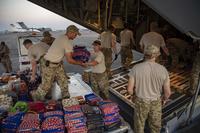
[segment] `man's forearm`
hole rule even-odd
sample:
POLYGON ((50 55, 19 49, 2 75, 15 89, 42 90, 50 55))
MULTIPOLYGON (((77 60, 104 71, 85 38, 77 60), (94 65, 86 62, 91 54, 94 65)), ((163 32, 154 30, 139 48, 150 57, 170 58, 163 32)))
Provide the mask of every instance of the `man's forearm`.
POLYGON ((35 77, 37 69, 37 65, 36 61, 31 61, 32 67, 32 77, 35 77))
POLYGON ((134 93, 134 86, 135 82, 134 84, 134 78, 132 77, 130 77, 128 83, 127 90, 130 95, 133 95, 134 93))

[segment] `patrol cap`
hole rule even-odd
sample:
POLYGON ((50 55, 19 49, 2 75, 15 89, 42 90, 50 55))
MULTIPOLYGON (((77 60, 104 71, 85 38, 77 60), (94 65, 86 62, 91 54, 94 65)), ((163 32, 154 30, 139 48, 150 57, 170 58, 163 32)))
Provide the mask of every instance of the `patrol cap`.
POLYGON ((79 31, 79 29, 74 25, 71 25, 67 27, 66 32, 72 32, 77 33, 80 37, 81 33, 79 31))
POLYGON ((144 53, 145 55, 153 57, 156 57, 160 55, 160 50, 157 46, 153 45, 149 45, 145 48, 144 53))
POLYGON ((99 45, 100 47, 101 43, 99 40, 96 40, 91 44, 94 45, 99 45))
POLYGON ((52 35, 48 32, 50 31, 44 31, 43 34, 44 37, 50 37, 52 35))

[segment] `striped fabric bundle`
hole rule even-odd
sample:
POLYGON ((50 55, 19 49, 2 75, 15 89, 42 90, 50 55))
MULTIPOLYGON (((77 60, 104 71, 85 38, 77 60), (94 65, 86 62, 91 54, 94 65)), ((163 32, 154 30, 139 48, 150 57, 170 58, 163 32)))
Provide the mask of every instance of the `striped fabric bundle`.
POLYGON ((42 131, 42 133, 64 133, 65 129, 64 131, 63 115, 63 112, 61 111, 52 111, 44 113, 44 121, 42 123, 42 127, 41 125, 42 131))
POLYGON ((90 53, 86 48, 85 46, 76 46, 78 45, 74 46, 72 56, 73 59, 77 61, 86 62, 88 61, 90 57, 90 53))
POLYGON ((121 123, 119 112, 119 109, 117 104, 111 101, 101 101, 103 102, 99 102, 99 107, 101 110, 103 114, 104 126, 105 124, 105 130, 109 131, 112 130, 116 129, 120 127, 121 123))
POLYGON ((35 131, 39 132, 41 131, 40 128, 40 123, 39 114, 26 114, 24 118, 23 119, 23 120, 18 129, 18 132, 20 133, 29 132, 27 131, 31 132, 35 132, 35 131))
POLYGON ((64 108, 65 112, 65 126, 67 130, 68 133, 87 133, 86 120, 86 118, 83 113, 81 109, 81 106, 79 105, 75 105, 73 106, 64 108))

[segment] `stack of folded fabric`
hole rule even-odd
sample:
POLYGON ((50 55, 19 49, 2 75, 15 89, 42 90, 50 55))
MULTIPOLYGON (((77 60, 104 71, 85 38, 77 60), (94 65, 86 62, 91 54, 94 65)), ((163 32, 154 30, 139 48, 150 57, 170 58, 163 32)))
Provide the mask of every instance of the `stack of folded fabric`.
POLYGON ((50 100, 49 102, 48 100, 47 106, 46 104, 46 108, 45 106, 47 112, 50 111, 62 110, 62 107, 60 103, 54 100, 50 100))
POLYGON ((9 95, 3 94, 1 95, 0 93, 0 110, 3 110, 8 111, 9 109, 9 107, 10 109, 13 103, 12 97, 7 96, 9 95))
POLYGON ((9 116, 7 118, 3 119, 2 124, 1 122, 1 126, 2 132, 7 133, 16 133, 17 129, 19 126, 21 122, 22 118, 24 115, 24 113, 22 112, 17 112, 19 113, 9 114, 9 116))
POLYGON ((85 98, 84 100, 83 96, 79 96, 75 97, 78 101, 80 105, 85 104, 85 98))
POLYGON ((68 107, 75 105, 79 105, 79 103, 78 99, 74 98, 71 98, 67 99, 63 99, 62 102, 63 108, 68 107))
POLYGON ((77 45, 73 47, 73 49, 72 58, 77 61, 86 62, 88 61, 90 57, 90 53, 86 48, 85 46, 77 46, 77 45))
POLYGON ((104 130, 104 123, 103 118, 101 112, 101 110, 96 106, 91 106, 87 104, 82 106, 82 110, 85 115, 87 118, 87 123, 88 133, 102 133, 104 130))
POLYGON ((31 112, 44 113, 45 111, 45 106, 44 102, 38 101, 34 102, 29 102, 28 105, 28 110, 31 112))
POLYGON ((81 109, 81 105, 74 105, 70 107, 65 107, 64 109, 65 113, 64 117, 65 121, 65 126, 67 130, 68 133, 87 133, 86 120, 86 118, 83 113, 81 109))
POLYGON ((103 102, 99 102, 99 107, 101 110, 103 114, 104 124, 106 132, 107 131, 114 130, 120 127, 121 123, 119 112, 119 109, 117 104, 113 102, 109 101, 101 101, 103 102))
POLYGON ((63 120, 63 112, 61 111, 50 111, 52 112, 48 112, 44 113, 43 118, 44 116, 44 121, 42 123, 42 133, 63 133, 65 132, 63 120))
POLYGON ((26 133, 24 132, 28 133, 32 132, 36 133, 39 132, 37 133, 41 132, 40 127, 40 123, 39 114, 32 114, 28 113, 30 114, 26 114, 24 118, 23 119, 23 120, 18 129, 18 132, 21 133, 26 133))
POLYGON ((30 82, 31 77, 31 73, 30 69, 26 69, 28 70, 21 71, 19 75, 20 79, 25 82, 28 87, 27 87, 29 91, 31 91, 37 89, 39 85, 41 82, 41 76, 37 75, 36 76, 35 81, 34 82, 30 82))
POLYGON ((102 100, 103 99, 98 96, 92 93, 90 94, 85 95, 85 99, 88 104, 93 105, 98 105, 99 102, 102 101, 102 100))

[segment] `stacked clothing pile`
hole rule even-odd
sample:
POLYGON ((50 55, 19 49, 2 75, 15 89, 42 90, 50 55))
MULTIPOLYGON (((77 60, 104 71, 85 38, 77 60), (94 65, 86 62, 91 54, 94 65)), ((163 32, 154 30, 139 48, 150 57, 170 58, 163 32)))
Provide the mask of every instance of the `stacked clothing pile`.
POLYGON ((64 109, 65 113, 64 117, 65 121, 65 126, 67 130, 68 133, 87 133, 86 120, 86 118, 83 113, 81 109, 81 105, 72 105, 74 106, 66 107, 64 109))
POLYGON ((3 94, 1 95, 0 96, 0 110, 3 110, 8 111, 8 109, 12 106, 13 102, 12 101, 12 97, 9 97, 9 96, 5 94, 6 95, 3 94))
POLYGON ((18 100, 21 101, 30 101, 29 95, 29 91, 27 85, 24 81, 21 81, 20 84, 20 89, 18 93, 17 92, 18 96, 18 100))
POLYGON ((101 112, 101 110, 96 106, 91 106, 87 104, 86 104, 82 106, 82 110, 85 115, 87 119, 87 123, 88 133, 102 133, 104 130, 104 123, 103 118, 101 112))
POLYGON ((97 104, 101 101, 103 101, 103 99, 92 93, 91 94, 85 95, 85 99, 88 104, 93 105, 99 105, 97 104))
POLYGON ((18 132, 21 133, 31 133, 29 132, 39 133, 41 132, 40 127, 40 123, 39 114, 26 114, 24 118, 23 119, 23 120, 18 129, 18 132))
POLYGON ((61 103, 54 100, 50 100, 50 102, 49 100, 45 108, 47 112, 48 111, 51 111, 62 110, 62 106, 61 103))
POLYGON ((19 101, 15 103, 14 107, 12 107, 10 111, 13 112, 27 112, 28 108, 28 104, 27 103, 22 101, 19 101))
POLYGON ((37 102, 29 102, 28 104, 28 108, 29 112, 31 112, 44 113, 46 111, 45 108, 45 104, 44 103, 40 101, 35 101, 37 102))
POLYGON ((79 103, 78 99, 74 98, 71 98, 67 99, 63 99, 62 102, 63 108, 69 107, 75 105, 79 105, 79 103))
POLYGON ((99 108, 101 109, 103 116, 103 118, 106 132, 107 131, 114 130, 120 127, 121 123, 119 112, 119 109, 117 104, 113 102, 109 101, 101 101, 103 102, 99 102, 99 108))
POLYGON ((44 119, 42 123, 42 133, 64 133, 65 131, 63 120, 63 112, 61 111, 50 111, 52 112, 48 112, 44 113, 43 118, 44 116, 44 119))
POLYGON ((34 82, 30 82, 31 77, 31 73, 30 69, 26 69, 28 70, 21 71, 19 75, 20 79, 25 82, 28 87, 28 89, 29 91, 36 90, 41 82, 41 76, 37 75, 36 76, 35 81, 34 82))
POLYGON ((72 58, 77 61, 86 62, 88 61, 90 57, 90 53, 86 48, 85 46, 77 46, 77 45, 73 47, 73 49, 72 58))
POLYGON ((17 113, 9 114, 9 116, 4 119, 3 120, 1 124, 1 126, 2 132, 7 133, 16 133, 17 129, 19 126, 24 115, 24 114, 23 112, 19 112, 17 113))

